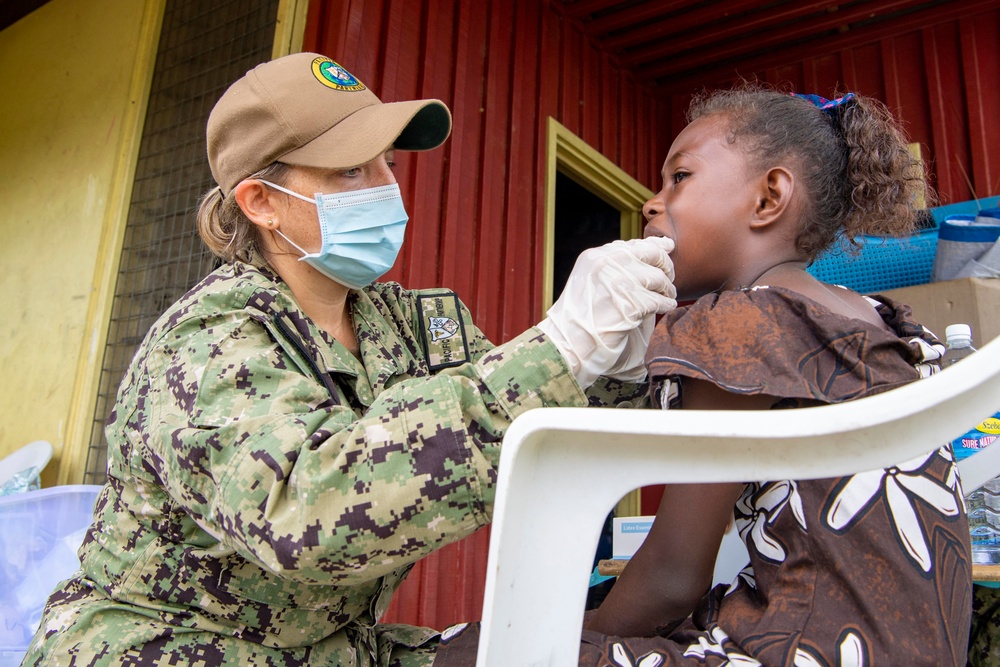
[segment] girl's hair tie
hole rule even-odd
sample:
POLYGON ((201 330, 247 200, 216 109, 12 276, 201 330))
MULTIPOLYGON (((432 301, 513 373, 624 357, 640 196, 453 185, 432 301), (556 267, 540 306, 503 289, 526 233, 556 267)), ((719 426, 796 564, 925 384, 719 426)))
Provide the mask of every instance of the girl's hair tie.
POLYGON ((829 100, 820 96, 812 94, 804 94, 790 93, 790 95, 807 100, 826 113, 831 114, 839 107, 854 99, 854 93, 848 93, 841 97, 833 100, 829 100))

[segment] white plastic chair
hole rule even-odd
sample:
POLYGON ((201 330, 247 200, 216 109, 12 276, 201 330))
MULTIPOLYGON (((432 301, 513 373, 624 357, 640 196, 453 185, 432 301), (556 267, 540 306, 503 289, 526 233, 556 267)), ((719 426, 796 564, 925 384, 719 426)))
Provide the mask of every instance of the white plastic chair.
POLYGON ((978 350, 972 363, 960 363, 921 381, 879 395, 839 405, 780 411, 643 411, 584 408, 543 408, 527 412, 512 422, 503 444, 493 522, 477 665, 481 667, 574 666, 577 662, 588 579, 601 526, 614 504, 626 493, 638 487, 662 483, 829 478, 887 467, 929 452, 966 431, 968 426, 996 412, 1000 388, 1000 338, 978 350))
POLYGON ((0 460, 0 496, 36 489, 40 486, 39 476, 50 460, 53 453, 52 445, 48 441, 40 440, 26 444, 0 460))

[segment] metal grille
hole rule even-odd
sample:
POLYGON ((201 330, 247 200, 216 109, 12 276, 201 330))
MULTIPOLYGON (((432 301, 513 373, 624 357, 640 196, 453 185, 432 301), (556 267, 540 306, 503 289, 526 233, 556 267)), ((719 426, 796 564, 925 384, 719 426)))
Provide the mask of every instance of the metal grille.
POLYGON ((150 326, 164 310, 214 267, 214 257, 205 249, 198 236, 194 219, 199 196, 214 185, 206 159, 205 128, 211 108, 229 84, 255 65, 270 58, 274 39, 278 0, 232 0, 207 3, 202 0, 167 0, 131 198, 88 451, 84 483, 99 484, 105 482, 107 443, 103 429, 116 397, 117 389, 134 354, 150 326))

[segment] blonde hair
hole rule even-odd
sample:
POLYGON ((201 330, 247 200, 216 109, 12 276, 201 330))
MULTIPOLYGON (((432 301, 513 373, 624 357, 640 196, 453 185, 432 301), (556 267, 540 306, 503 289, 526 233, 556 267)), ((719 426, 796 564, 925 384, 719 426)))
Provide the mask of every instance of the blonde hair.
MULTIPOLYGON (((200 198, 197 216, 197 225, 199 234, 207 247, 215 256, 228 263, 236 261, 249 262, 254 254, 262 254, 261 233, 258 227, 247 218, 234 197, 235 188, 224 196, 220 187, 215 187, 200 198)), ((283 186, 290 168, 287 164, 276 162, 246 178, 251 179, 263 179, 283 186)))

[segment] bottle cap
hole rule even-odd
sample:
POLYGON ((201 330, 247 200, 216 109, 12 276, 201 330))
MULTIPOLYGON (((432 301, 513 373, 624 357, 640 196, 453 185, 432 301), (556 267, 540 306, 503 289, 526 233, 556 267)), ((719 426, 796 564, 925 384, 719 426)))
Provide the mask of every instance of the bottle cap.
POLYGON ((956 339, 966 339, 971 340, 972 335, 971 328, 968 324, 953 324, 946 327, 945 332, 946 340, 949 341, 956 339))

